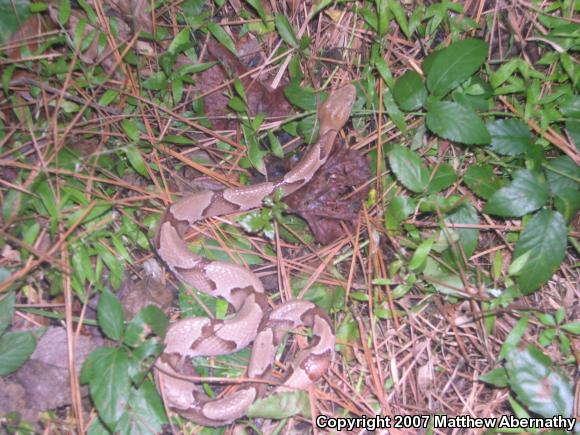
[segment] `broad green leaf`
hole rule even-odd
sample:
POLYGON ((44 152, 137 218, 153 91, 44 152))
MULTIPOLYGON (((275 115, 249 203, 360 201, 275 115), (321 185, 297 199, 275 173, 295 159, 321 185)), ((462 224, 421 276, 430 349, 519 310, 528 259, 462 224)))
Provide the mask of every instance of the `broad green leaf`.
POLYGON ((130 391, 130 380, 128 372, 129 368, 129 358, 127 352, 124 348, 118 348, 102 347, 93 351, 84 363, 90 367, 82 370, 90 375, 89 384, 89 388, 92 400, 96 407, 100 418, 110 430, 114 430, 116 424, 126 412, 126 407, 130 391))
POLYGON ((512 329, 506 338, 504 342, 500 351, 499 358, 502 359, 506 357, 510 351, 516 349, 518 344, 526 331, 529 319, 526 315, 523 315, 512 329))
POLYGON ((391 17, 390 15, 390 11, 388 7, 388 0, 375 0, 375 4, 377 12, 377 31, 380 38, 385 34, 389 27, 391 17))
POLYGON ((247 213, 237 219, 237 221, 245 231, 251 234, 256 234, 263 233, 268 239, 273 240, 275 237, 275 231, 273 223, 273 218, 271 209, 264 208, 264 209, 247 213))
MULTIPOLYGON (((448 228, 444 234, 447 237, 448 232, 458 234, 459 238, 458 240, 461 245, 466 258, 469 259, 475 250, 478 241, 479 231, 477 228, 448 228)), ((478 224, 479 222, 477 211, 471 202, 464 203, 453 212, 447 215, 444 221, 449 224, 478 224)))
POLYGON ((503 119, 487 122, 487 128, 491 136, 491 140, 490 147, 499 154, 515 156, 526 153, 532 145, 531 136, 527 125, 521 121, 514 119, 503 119))
POLYGON ((430 252, 432 247, 435 240, 435 236, 433 235, 425 240, 418 246, 409 262, 409 269, 414 271, 419 269, 425 262, 427 257, 430 252))
POLYGON ((381 77, 389 89, 391 88, 393 83, 393 79, 392 74, 389 67, 387 63, 382 56, 377 55, 375 60, 373 60, 373 64, 379 73, 381 77))
POLYGON ((110 338, 114 340, 119 340, 122 338, 124 330, 124 316, 122 304, 117 297, 108 290, 106 289, 101 293, 98 305, 97 316, 99 325, 103 332, 110 338))
POLYGON ((284 151, 282 146, 278 138, 272 131, 273 130, 268 130, 268 140, 272 154, 276 157, 280 159, 284 159, 284 151))
POLYGON ((300 415, 309 418, 311 414, 310 402, 308 395, 305 391, 294 391, 290 392, 283 392, 271 395, 263 399, 259 399, 250 406, 247 413, 248 417, 253 418, 262 417, 260 418, 277 419, 288 418, 296 415, 300 415))
POLYGON ((145 162, 139 150, 133 145, 128 145, 123 149, 130 164, 141 176, 149 178, 149 175, 147 171, 145 162))
POLYGON ((485 213, 506 217, 519 217, 538 209, 544 205, 548 198, 548 187, 546 182, 534 173, 526 169, 516 171, 512 182, 494 193, 489 200, 484 209, 485 213))
POLYGON ((388 205, 385 217, 385 227, 390 235, 396 235, 396 233, 400 231, 400 224, 405 219, 415 210, 415 201, 411 198, 405 195, 396 195, 388 205))
POLYGON ((0 1, 0 43, 3 43, 9 40, 13 33, 17 31, 26 20, 30 14, 29 6, 30 2, 27 0, 20 0, 16 1, 8 0, 0 1))
POLYGON ((503 180, 495 174, 491 165, 482 164, 484 165, 475 165, 469 167, 464 176, 464 182, 475 194, 485 199, 489 199, 493 194, 503 186, 503 180))
POLYGON ((131 320, 127 325, 124 336, 124 342, 131 346, 135 346, 144 341, 148 335, 152 332, 159 337, 164 338, 168 324, 168 320, 163 311, 155 305, 148 305, 139 311, 131 320))
POLYGON ((138 142, 140 138, 140 134, 137 125, 134 121, 127 119, 126 119, 121 122, 121 126, 123 130, 127 135, 131 141, 136 142, 138 142))
POLYGON ((167 79, 166 74, 160 71, 150 75, 148 79, 143 82, 143 88, 151 90, 164 90, 167 86, 167 79))
POLYGON ((567 237, 567 229, 564 219, 560 213, 550 210, 541 210, 530 220, 524 229, 516 245, 514 253, 514 260, 523 255, 529 253, 528 260, 517 278, 517 283, 524 294, 529 294, 550 279, 564 258, 566 249, 567 237))
POLYGON ((448 93, 452 89, 468 78, 477 71, 486 59, 488 51, 488 45, 485 41, 476 39, 465 39, 467 40, 458 41, 443 49, 438 51, 427 73, 427 86, 433 95, 438 96, 442 96, 448 93))
POLYGON ((5 376, 15 371, 22 366, 34 351, 36 346, 36 340, 34 335, 30 332, 11 332, 5 334, 0 337, 0 376, 5 376))
POLYGON ((435 173, 431 175, 427 191, 431 193, 436 193, 441 191, 449 187, 456 181, 457 177, 454 170, 452 166, 444 163, 438 166, 434 169, 435 173))
POLYGON ((231 52, 237 57, 238 55, 234 42, 230 36, 222 27, 215 23, 211 21, 207 22, 207 27, 211 34, 216 39, 231 52))
POLYGON ((71 11, 71 7, 70 0, 60 0, 60 2, 58 14, 58 20, 61 25, 65 25, 68 21, 70 17, 71 11))
POLYGON ((560 111, 566 118, 580 119, 580 95, 576 94, 576 95, 571 96, 563 101, 560 107, 560 111))
POLYGON ((264 159, 266 153, 260 146, 258 142, 257 138, 255 134, 251 129, 244 125, 242 127, 248 152, 248 158, 254 168, 262 174, 266 174, 264 159))
POLYGON ((580 190, 576 189, 567 189, 560 192, 555 196, 554 201, 555 208, 562 214, 567 223, 573 219, 580 208, 580 190))
POLYGON ((424 278, 428 282, 440 293, 453 296, 464 297, 464 291, 465 293, 464 285, 459 275, 442 270, 441 266, 429 256, 426 261, 426 265, 423 274, 424 278))
POLYGON ((397 178, 405 187, 414 192, 421 193, 427 188, 429 181, 429 172, 419 155, 409 149, 396 144, 389 153, 388 157, 390 166, 397 178))
MULTIPOLYGON (((318 282, 314 282, 304 295, 303 299, 314 303, 328 313, 333 313, 342 309, 344 305, 344 299, 345 291, 343 287, 337 286, 331 286, 318 282)), ((304 289, 308 281, 307 278, 298 277, 291 280, 291 285, 292 291, 294 296, 298 296, 300 292, 304 289)))
POLYGON ((580 121, 574 120, 567 120, 565 124, 566 128, 566 129, 572 140, 573 144, 577 148, 575 149, 580 150, 580 121))
POLYGON ((7 328, 11 325, 14 312, 15 296, 15 292, 10 292, 0 297, 0 335, 2 335, 7 328))
POLYGON ((262 5, 261 0, 246 0, 246 1, 249 5, 253 7, 253 9, 257 12, 259 17, 264 21, 266 21, 267 17, 266 13, 263 6, 262 5))
POLYGON ((428 111, 426 118, 427 127, 436 134, 446 139, 469 145, 476 144, 488 144, 492 140, 486 127, 482 120, 476 113, 457 103, 448 101, 430 101, 427 106, 428 111))
POLYGON ((421 107, 425 102, 427 95, 426 89, 420 75, 414 71, 408 71, 397 79, 392 92, 395 100, 401 109, 405 111, 412 111, 421 107))
POLYGON ((388 5, 391 12, 395 18, 401 29, 407 38, 411 39, 411 32, 409 31, 409 27, 406 15, 405 10, 402 6, 400 0, 388 0, 388 5))
POLYGON ((403 112, 399 108, 395 102, 393 96, 389 90, 385 90, 383 94, 383 105, 386 112, 389 118, 397 127, 397 128, 403 132, 406 132, 407 128, 405 121, 405 117, 403 112))
POLYGON ((285 15, 281 14, 276 14, 275 19, 275 25, 281 38, 288 44, 294 48, 298 48, 299 42, 293 28, 288 19, 285 15))
POLYGON ((115 289, 119 289, 124 273, 124 263, 120 257, 120 256, 113 255, 109 249, 100 242, 94 245, 94 247, 98 253, 100 258, 104 261, 110 272, 110 280, 111 284, 115 289))
POLYGON ((533 345, 529 344, 526 348, 514 348, 506 356, 506 369, 508 373, 508 381, 511 388, 516 394, 519 401, 526 406, 529 410, 547 418, 555 416, 571 417, 573 408, 574 398, 572 385, 566 375, 562 372, 553 368, 552 360, 533 345))
POLYGON ((116 432, 122 434, 139 434, 162 433, 164 424, 167 424, 167 418, 162 401, 152 381, 147 380, 138 388, 131 387, 130 394, 128 401, 128 408, 131 411, 125 413, 115 427, 116 432))
POLYGON ((546 173, 550 186, 550 190, 555 196, 570 189, 577 190, 580 188, 580 168, 569 156, 561 156, 549 161, 546 165, 546 173))
POLYGON ((493 385, 499 388, 504 388, 508 386, 508 375, 506 370, 502 367, 491 370, 491 371, 486 373, 479 376, 479 380, 486 383, 493 385))
POLYGON ((107 106, 111 103, 118 97, 119 93, 120 92, 112 89, 109 89, 104 92, 102 96, 99 100, 98 104, 102 106, 107 106))
POLYGON ((190 41, 190 28, 186 27, 178 33, 172 41, 168 47, 167 51, 172 54, 177 54, 182 51, 186 48, 190 41))
POLYGON ((561 329, 573 334, 578 335, 580 335, 580 322, 576 321, 578 322, 572 322, 561 325, 561 329))
POLYGON ((178 70, 178 74, 180 77, 205 71, 210 68, 217 64, 217 62, 208 62, 204 63, 199 63, 187 65, 188 64, 181 66, 178 70))
POLYGON ((312 88, 300 86, 300 85, 296 83, 292 83, 284 89, 284 93, 289 102, 294 105, 304 110, 309 111, 315 111, 319 100, 321 95, 314 92, 312 88))
POLYGON ((47 211, 50 218, 58 221, 59 215, 59 211, 57 207, 57 202, 53 190, 45 179, 37 184, 35 190, 36 194, 40 197, 42 204, 47 211))

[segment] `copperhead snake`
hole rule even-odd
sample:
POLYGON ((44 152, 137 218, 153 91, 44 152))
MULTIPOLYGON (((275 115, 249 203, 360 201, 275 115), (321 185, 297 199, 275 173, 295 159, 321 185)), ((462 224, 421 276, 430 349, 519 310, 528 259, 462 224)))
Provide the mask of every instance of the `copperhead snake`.
POLYGON ((353 85, 346 85, 330 94, 327 100, 318 107, 319 138, 308 150, 299 163, 281 179, 243 187, 226 188, 222 190, 197 192, 181 199, 169 206, 160 220, 155 241, 156 251, 165 264, 181 281, 209 295, 225 299, 236 310, 234 317, 221 320, 199 317, 181 319, 171 325, 165 337, 165 350, 157 362, 157 383, 168 407, 185 418, 206 426, 219 426, 228 424, 245 415, 251 404, 264 393, 264 384, 256 383, 247 384, 222 398, 212 399, 192 382, 176 377, 171 374, 192 375, 191 357, 222 355, 239 351, 254 342, 248 369, 248 378, 269 379, 278 346, 287 331, 300 326, 311 327, 313 336, 311 345, 297 354, 286 375, 275 391, 302 390, 324 375, 334 358, 335 337, 330 319, 324 311, 312 302, 293 299, 272 310, 261 282, 253 272, 238 265, 205 259, 191 252, 183 238, 185 231, 195 223, 206 218, 243 211, 259 207, 264 199, 279 189, 287 195, 301 188, 327 160, 339 131, 349 119, 356 93, 353 85))

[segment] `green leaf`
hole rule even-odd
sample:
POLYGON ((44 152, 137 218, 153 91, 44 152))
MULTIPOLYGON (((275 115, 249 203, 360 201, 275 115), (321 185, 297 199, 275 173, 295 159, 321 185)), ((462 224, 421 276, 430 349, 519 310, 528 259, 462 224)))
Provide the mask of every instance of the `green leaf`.
POLYGON ((426 89, 420 75, 414 71, 408 71, 396 80, 393 90, 393 96, 396 102, 403 111, 412 111, 421 107, 425 102, 427 95, 426 89))
POLYGON ((131 411, 125 413, 115 427, 115 432, 122 434, 147 434, 162 433, 163 425, 168 423, 163 403, 152 381, 147 380, 138 388, 132 387, 128 401, 128 407, 131 411))
POLYGON ((566 192, 570 189, 577 190, 580 188, 580 168, 569 156, 561 156, 552 160, 551 160, 546 164, 547 170, 547 176, 550 186, 550 191, 555 195, 566 192))
POLYGON ((426 118, 427 127, 436 134, 443 138, 469 145, 476 144, 488 144, 492 140, 486 127, 482 120, 476 113, 457 103, 448 101, 430 101, 427 106, 428 111, 426 118))
POLYGON ((415 201, 411 198, 405 195, 396 195, 391 201, 388 206, 385 218, 385 227, 390 235, 396 235, 396 233, 400 231, 400 223, 410 215, 415 209, 415 201))
POLYGON ((71 7, 70 0, 60 0, 60 2, 58 14, 58 20, 60 24, 65 25, 68 21, 70 17, 71 11, 71 7))
POLYGON ((580 119, 580 95, 576 94, 576 95, 571 96, 564 100, 560 106, 560 112, 566 117, 576 119, 580 119))
POLYGON ((580 322, 572 322, 563 325, 562 324, 560 328, 565 331, 576 335, 580 335, 580 322))
POLYGON ((509 352, 517 348, 519 342, 523 336, 527 328, 529 318, 524 314, 518 321, 509 334, 504 342, 500 351, 499 358, 502 359, 506 357, 509 352))
POLYGON ((499 367, 479 376, 479 380, 486 383, 493 385, 499 388, 504 388, 508 386, 508 376, 507 372, 504 367, 499 367))
POLYGON ((238 54, 234 42, 227 32, 223 28, 217 24, 211 21, 207 22, 207 28, 215 39, 217 40, 238 58, 238 54))
POLYGON ((385 110, 388 115, 389 119, 392 120, 399 130, 406 132, 407 128, 404 115, 399 108, 395 102, 393 96, 389 90, 385 90, 383 93, 383 105, 385 110))
POLYGON ((288 44, 294 48, 298 48, 299 42, 293 28, 288 19, 285 15, 281 14, 275 14, 275 25, 278 32, 283 40, 288 44))
POLYGON ((436 193, 441 191, 449 187, 456 181, 457 177, 454 170, 452 166, 448 164, 441 164, 435 168, 435 174, 431 175, 427 191, 431 193, 436 193))
POLYGON ((477 195, 485 199, 489 199, 493 194, 503 186, 503 179, 499 177, 495 174, 491 165, 487 165, 475 165, 469 167, 464 176, 464 180, 467 186, 477 195))
POLYGON ((164 90, 167 86, 167 78, 164 72, 160 71, 150 75, 148 79, 143 82, 143 88, 151 90, 164 90))
POLYGON ((489 46, 485 41, 476 39, 467 39, 453 43, 449 46, 437 52, 427 73, 427 86, 433 95, 438 96, 443 96, 477 71, 484 62, 487 56, 489 46))
POLYGON ((309 111, 316 111, 318 102, 321 95, 314 92, 313 88, 307 87, 303 87, 296 83, 292 83, 284 89, 284 93, 289 102, 294 105, 304 110, 309 111))
POLYGON ((22 366, 34 351, 36 346, 36 340, 34 335, 29 332, 11 332, 5 334, 0 337, 0 376, 5 376, 15 371, 22 366))
POLYGON ((484 208, 485 213, 506 217, 519 217, 538 209, 544 205, 548 198, 548 192, 547 183, 532 172, 525 169, 516 171, 512 182, 507 186, 502 188, 493 194, 484 208))
MULTIPOLYGON (((445 233, 446 238, 448 234, 458 234, 458 241, 461 245, 466 258, 469 259, 475 250, 478 241, 479 231, 477 228, 448 228, 445 233)), ((471 202, 465 202, 453 212, 447 215, 444 221, 449 224, 470 224, 477 225, 479 222, 477 211, 471 202)))
POLYGON ((167 51, 172 54, 177 54, 187 47, 190 41, 190 28, 186 27, 178 33, 172 41, 168 47, 167 51))
POLYGON ((131 346, 135 346, 144 341, 148 335, 152 332, 159 337, 164 338, 168 324, 168 320, 163 311, 155 305, 148 305, 139 311, 127 325, 125 332, 124 342, 131 346))
POLYGON ((423 163, 419 155, 409 149, 396 144, 389 153, 388 157, 390 166, 397 178, 405 187, 414 192, 421 193, 427 188, 429 181, 429 171, 423 163))
MULTIPOLYGON (((333 313, 341 310, 344 306, 344 299, 345 291, 343 287, 337 286, 331 286, 318 282, 314 282, 304 295, 303 299, 314 303, 328 313, 333 313)), ((308 281, 308 277, 299 277, 291 279, 291 286, 293 296, 298 296, 306 286, 308 281)))
POLYGON ((51 187, 46 180, 44 180, 36 185, 35 191, 41 199, 42 204, 47 211, 50 218, 54 220, 58 220, 59 216, 59 211, 57 207, 57 202, 53 191, 51 187))
POLYGON ((487 128, 491 136, 491 140, 490 147, 499 154, 515 156, 526 153, 532 145, 531 136, 527 125, 521 121, 514 119, 503 119, 487 122, 487 128))
POLYGON ((11 325, 14 312, 15 296, 15 292, 11 292, 4 295, 0 300, 0 335, 2 335, 7 328, 11 325))
POLYGON ((392 74, 389 68, 387 63, 382 56, 378 56, 374 59, 373 64, 379 73, 385 84, 387 84, 388 88, 392 88, 393 80, 392 74))
POLYGON ((114 430, 116 424, 126 412, 126 406, 130 391, 130 379, 128 374, 129 364, 129 360, 127 352, 124 348, 119 348, 101 347, 93 351, 85 361, 85 364, 88 368, 83 367, 84 374, 89 374, 89 388, 92 400, 98 411, 99 417, 106 425, 110 430, 114 430))
POLYGON ((418 246, 413 255, 409 263, 409 269, 414 271, 419 269, 425 262, 427 257, 430 252, 432 247, 435 240, 435 236, 433 235, 425 240, 418 246))
POLYGON ((268 20, 267 19, 267 16, 265 11, 262 5, 261 0, 246 0, 246 1, 249 5, 253 7, 253 9, 257 12, 259 17, 264 21, 268 20))
POLYGON ((564 258, 566 249, 567 237, 567 229, 564 219, 560 213, 550 210, 541 210, 530 220, 524 229, 516 245, 514 253, 514 261, 524 254, 529 254, 528 259, 517 278, 517 283, 524 294, 529 294, 550 279, 564 258))
POLYGON ((459 275, 442 270, 441 266, 431 258, 428 256, 423 273, 425 280, 431 284, 437 291, 443 294, 460 297, 465 297, 464 292, 464 285, 459 275))
POLYGON ((128 136, 130 140, 134 142, 138 142, 140 138, 140 134, 137 125, 134 121, 127 119, 126 119, 121 122, 121 126, 126 135, 128 136))
POLYGON ((110 338, 114 340, 120 340, 124 331, 124 317, 122 304, 117 297, 108 290, 106 288, 101 294, 98 305, 97 317, 99 325, 103 332, 110 338))
POLYGON ((281 419, 299 415, 309 418, 311 415, 310 401, 308 395, 305 391, 292 391, 273 394, 263 399, 255 401, 249 408, 247 413, 248 417, 253 418, 281 419))
POLYGON ((547 418, 555 416, 571 417, 572 413, 574 398, 573 390, 569 380, 564 373, 553 369, 551 359, 530 343, 527 347, 512 349, 506 356, 506 369, 508 373, 508 381, 511 388, 516 394, 519 401, 526 406, 529 410, 547 418))
POLYGON ((244 214, 237 221, 245 231, 252 234, 257 234, 262 233, 272 241, 275 237, 275 230, 273 224, 272 210, 268 209, 263 209, 244 214))
POLYGON ((130 164, 140 175, 144 177, 149 178, 149 174, 147 171, 145 162, 139 150, 133 145, 128 145, 123 149, 126 156, 130 164))
POLYGON ((119 91, 118 91, 110 89, 105 91, 97 103, 102 106, 107 106, 111 103, 118 97, 119 93, 119 91))
POLYGON ((17 31, 30 15, 29 4, 31 3, 27 0, 21 0, 15 1, 9 0, 0 1, 0 43, 4 43, 9 40, 13 33, 17 31))
POLYGON ((388 5, 391 12, 395 18, 401 29, 407 38, 411 39, 411 32, 409 31, 409 27, 405 11, 401 4, 400 0, 388 0, 388 5))
POLYGON ((266 174, 264 159, 266 152, 261 148, 259 144, 256 136, 253 131, 249 128, 244 125, 242 127, 248 152, 248 157, 253 167, 257 170, 262 174, 266 174))
POLYGON ((98 252, 99 256, 104 262, 108 268, 110 272, 110 276, 109 278, 112 286, 117 289, 119 288, 124 274, 124 264, 119 257, 112 254, 110 250, 101 243, 96 243, 94 246, 95 250, 98 252))

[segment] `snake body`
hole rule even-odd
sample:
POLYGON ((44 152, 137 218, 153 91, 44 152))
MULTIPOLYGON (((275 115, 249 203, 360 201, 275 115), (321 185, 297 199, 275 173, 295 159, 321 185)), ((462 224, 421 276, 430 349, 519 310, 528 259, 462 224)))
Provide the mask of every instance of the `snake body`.
POLYGON ((156 251, 168 268, 182 281, 209 295, 225 299, 235 310, 235 315, 225 320, 198 317, 181 319, 171 325, 165 337, 165 349, 157 363, 157 377, 158 385, 169 408, 186 418, 206 426, 219 426, 228 424, 245 415, 248 408, 263 392, 263 384, 249 383, 221 398, 209 398, 197 385, 172 374, 194 375, 190 359, 199 356, 223 355, 239 351, 254 342, 248 370, 248 378, 269 379, 278 346, 287 331, 300 326, 311 327, 313 336, 311 345, 298 353, 276 391, 304 389, 324 375, 334 356, 335 338, 331 322, 327 314, 314 303, 301 300, 291 300, 272 310, 261 282, 253 272, 238 265, 206 259, 191 252, 183 239, 185 231, 195 223, 206 218, 258 208, 264 199, 279 189, 287 195, 301 188, 327 160, 339 131, 349 118, 355 98, 355 86, 347 85, 330 94, 327 100, 318 107, 319 138, 295 167, 279 180, 248 186, 198 192, 183 198, 168 207, 160 221, 155 242, 156 251))

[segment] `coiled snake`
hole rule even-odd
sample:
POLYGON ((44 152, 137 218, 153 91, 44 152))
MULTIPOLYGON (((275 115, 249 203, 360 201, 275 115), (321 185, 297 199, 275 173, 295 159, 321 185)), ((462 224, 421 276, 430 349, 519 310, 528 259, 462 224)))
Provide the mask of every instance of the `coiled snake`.
POLYGON ((262 283, 252 271, 238 265, 217 261, 210 261, 191 252, 183 239, 184 232, 197 221, 210 217, 248 210, 259 207, 264 199, 279 188, 285 196, 304 186, 327 160, 339 131, 349 118, 355 98, 355 86, 347 85, 330 94, 327 100, 318 107, 319 140, 311 145, 300 163, 279 180, 260 183, 255 185, 194 193, 181 199, 168 207, 160 221, 155 242, 157 253, 169 269, 182 281, 209 295, 225 299, 237 311, 233 318, 222 320, 199 317, 181 319, 170 326, 165 339, 165 349, 157 364, 157 380, 167 404, 175 412, 202 425, 217 426, 228 424, 243 416, 249 407, 261 393, 261 383, 245 384, 234 392, 218 399, 211 399, 194 383, 172 376, 172 372, 187 375, 193 374, 190 357, 222 355, 239 351, 254 341, 248 372, 249 378, 268 379, 278 346, 287 330, 303 325, 312 328, 312 344, 297 354, 277 391, 304 389, 325 374, 334 356, 335 337, 330 319, 324 311, 311 302, 300 300, 289 301, 271 310, 262 283))

